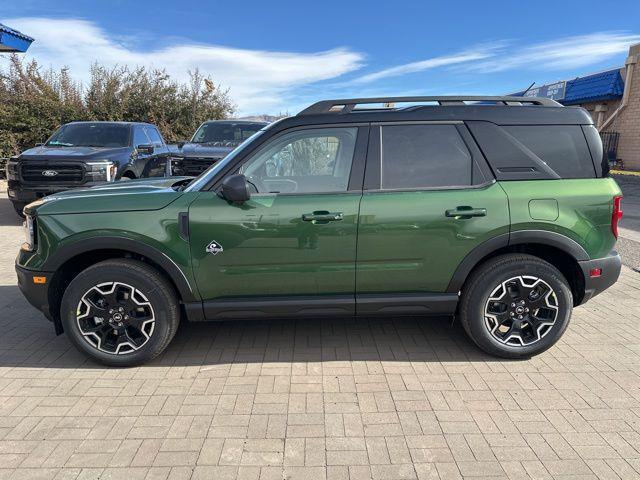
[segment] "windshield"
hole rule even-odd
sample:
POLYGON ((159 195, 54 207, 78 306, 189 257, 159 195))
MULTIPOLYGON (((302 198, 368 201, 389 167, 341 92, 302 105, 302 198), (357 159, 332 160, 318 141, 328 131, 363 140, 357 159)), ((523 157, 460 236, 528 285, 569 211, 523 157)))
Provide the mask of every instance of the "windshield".
POLYGON ((232 161, 240 153, 256 140, 260 136, 263 134, 263 130, 257 132, 246 140, 234 150, 220 161, 211 166, 197 177, 191 181, 185 189, 185 191, 197 191, 204 187, 216 174, 232 161))
POLYGON ((74 147, 78 146, 111 148, 126 147, 130 145, 130 129, 128 125, 113 124, 105 123, 77 123, 64 125, 56 131, 47 142, 45 146, 62 147, 74 147))
POLYGON ((219 146, 231 146, 235 147, 264 127, 264 124, 226 122, 210 122, 202 124, 193 136, 192 143, 210 143, 219 146))

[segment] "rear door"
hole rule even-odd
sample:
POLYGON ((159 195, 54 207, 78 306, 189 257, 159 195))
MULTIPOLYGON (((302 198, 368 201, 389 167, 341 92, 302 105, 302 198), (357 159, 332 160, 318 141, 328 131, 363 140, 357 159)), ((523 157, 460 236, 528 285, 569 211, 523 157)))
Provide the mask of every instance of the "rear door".
POLYGON ((508 236, 509 214, 506 194, 494 180, 470 134, 462 122, 428 123, 379 123, 371 127, 364 192, 360 210, 356 285, 358 313, 418 311, 423 312, 439 308, 431 301, 441 301, 445 310, 455 304, 455 297, 440 294, 446 292, 456 269, 465 257, 482 242, 500 235, 508 236))

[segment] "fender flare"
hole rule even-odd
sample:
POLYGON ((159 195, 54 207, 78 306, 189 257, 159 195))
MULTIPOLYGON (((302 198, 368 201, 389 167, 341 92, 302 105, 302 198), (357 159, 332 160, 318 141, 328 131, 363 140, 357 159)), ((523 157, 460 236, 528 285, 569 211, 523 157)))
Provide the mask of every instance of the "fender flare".
POLYGON ((78 255, 98 250, 117 250, 134 253, 148 258, 164 270, 176 287, 183 302, 196 302, 200 300, 197 295, 195 286, 191 284, 181 269, 170 257, 153 247, 141 242, 124 237, 114 236, 103 236, 96 238, 85 238, 59 248, 53 256, 49 258, 43 266, 44 271, 55 272, 65 263, 78 255))
POLYGON ((572 239, 559 233, 543 230, 520 230, 513 232, 499 235, 488 240, 475 247, 472 251, 468 253, 456 269, 450 281, 446 291, 448 293, 455 293, 459 292, 471 271, 487 256, 493 252, 502 248, 514 245, 532 243, 554 247, 569 255, 577 261, 591 260, 589 256, 582 246, 572 239))

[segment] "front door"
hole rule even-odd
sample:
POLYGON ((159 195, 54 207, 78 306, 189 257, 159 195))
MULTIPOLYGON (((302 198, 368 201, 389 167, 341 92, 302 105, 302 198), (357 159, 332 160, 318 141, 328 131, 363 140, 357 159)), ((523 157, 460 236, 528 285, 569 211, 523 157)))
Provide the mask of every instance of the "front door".
POLYGON ((241 205, 230 204, 213 191, 202 192, 189 208, 191 248, 194 272, 200 294, 205 302, 205 313, 208 318, 296 313, 352 312, 354 303, 356 243, 358 212, 362 191, 362 172, 356 172, 363 164, 367 133, 366 127, 343 127, 300 129, 286 132, 269 140, 235 170, 247 177, 253 191, 250 200, 241 205))
POLYGON ((494 183, 477 147, 463 124, 449 123, 439 124, 384 124, 372 127, 367 170, 366 189, 361 202, 357 270, 357 308, 359 313, 402 312, 403 310, 427 313, 432 307, 438 314, 438 305, 429 305, 430 300, 441 301, 444 308, 455 307, 457 292, 445 296, 455 271, 467 254, 484 241, 505 234, 509 232, 509 212, 506 194, 498 184, 494 183))

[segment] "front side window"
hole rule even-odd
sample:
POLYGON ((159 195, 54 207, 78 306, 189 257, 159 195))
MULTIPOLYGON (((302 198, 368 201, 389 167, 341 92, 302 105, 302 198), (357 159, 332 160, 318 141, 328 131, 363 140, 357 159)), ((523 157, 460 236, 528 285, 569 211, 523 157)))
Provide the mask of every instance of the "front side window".
POLYGON ((150 140, 153 145, 158 146, 162 146, 163 142, 161 137, 157 130, 155 128, 149 127, 144 127, 146 133, 150 140))
POLYGON ((381 163, 381 184, 383 189, 432 188, 472 185, 473 160, 455 125, 420 124, 422 125, 390 125, 381 127, 381 163))
POLYGON ((357 127, 337 127, 331 128, 301 130, 285 134, 270 142, 242 166, 240 173, 244 174, 258 193, 309 193, 342 192, 347 191, 357 134, 357 127))
POLYGON ((150 141, 148 137, 142 127, 138 126, 134 126, 134 146, 136 147, 142 145, 146 145, 150 143, 150 141))

